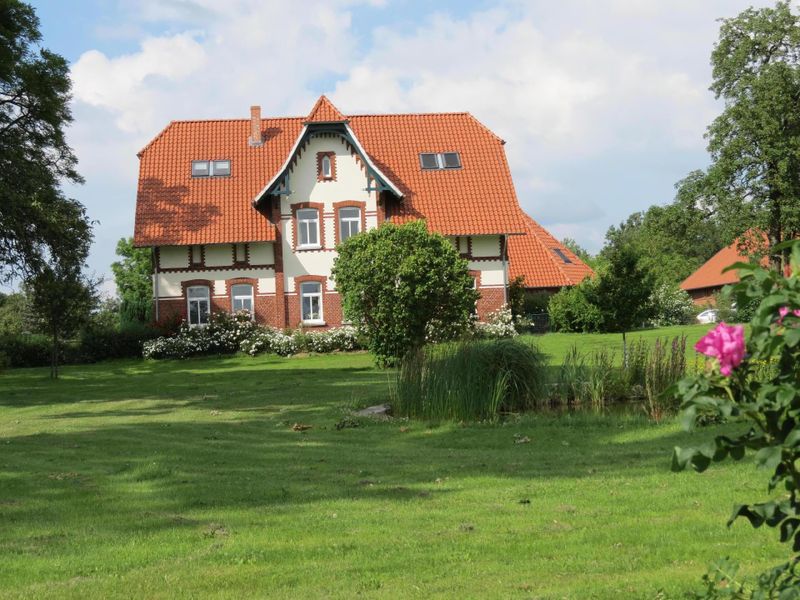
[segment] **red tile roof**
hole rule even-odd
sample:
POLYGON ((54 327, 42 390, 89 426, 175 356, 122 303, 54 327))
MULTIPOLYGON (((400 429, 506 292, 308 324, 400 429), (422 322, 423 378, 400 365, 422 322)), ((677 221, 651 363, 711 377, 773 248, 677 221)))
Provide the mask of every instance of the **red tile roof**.
POLYGON ((552 288, 576 285, 585 278, 593 275, 593 270, 529 216, 523 213, 526 230, 523 236, 510 236, 508 243, 509 267, 509 276, 512 281, 519 276, 523 276, 525 288, 552 288), (555 249, 559 250, 571 261, 567 263, 556 254, 555 249))
MULTIPOLYGON (((758 234, 751 230, 728 246, 719 251, 681 283, 680 287, 687 291, 700 289, 721 287, 728 284, 737 283, 739 279, 737 272, 734 270, 723 273, 724 269, 737 262, 749 262, 749 257, 739 249, 743 237, 751 238, 746 243, 755 249, 759 247, 758 234)), ((768 265, 768 258, 764 258, 760 263, 764 266, 768 265)), ((762 243, 766 243, 766 237, 761 234, 762 243)))
POLYGON ((322 95, 317 101, 306 119, 306 122, 336 122, 345 121, 346 117, 335 107, 325 95, 322 95))
POLYGON ((250 205, 262 188, 279 171, 308 120, 339 120, 345 117, 369 158, 404 194, 391 218, 399 222, 425 218, 430 229, 449 235, 522 233, 525 228, 503 147, 504 142, 468 113, 343 116, 323 95, 308 117, 262 119, 263 146, 248 145, 249 120, 175 121, 169 125, 140 152, 140 169, 134 242, 140 246, 226 243, 275 240, 275 227, 250 205), (459 151, 463 168, 447 170, 421 170, 418 153, 459 151), (231 177, 191 178, 191 160, 231 159, 231 177))

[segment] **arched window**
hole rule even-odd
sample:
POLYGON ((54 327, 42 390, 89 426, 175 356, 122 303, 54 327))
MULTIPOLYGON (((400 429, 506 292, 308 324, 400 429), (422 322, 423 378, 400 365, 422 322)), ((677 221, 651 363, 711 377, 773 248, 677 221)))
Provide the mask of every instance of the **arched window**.
POLYGON ((253 286, 250 284, 236 284, 231 287, 231 302, 232 312, 247 311, 253 316, 253 308, 254 304, 253 299, 253 286))
POLYGON ((327 179, 331 178, 332 174, 331 160, 329 155, 322 156, 321 165, 321 170, 323 178, 327 179))
POLYGON ((208 286, 192 286, 187 289, 187 297, 189 324, 191 326, 204 326, 209 323, 210 311, 210 290, 208 286))
POLYGON ((340 242, 344 242, 350 237, 360 232, 361 222, 361 210, 357 207, 343 207, 339 209, 339 232, 340 242))

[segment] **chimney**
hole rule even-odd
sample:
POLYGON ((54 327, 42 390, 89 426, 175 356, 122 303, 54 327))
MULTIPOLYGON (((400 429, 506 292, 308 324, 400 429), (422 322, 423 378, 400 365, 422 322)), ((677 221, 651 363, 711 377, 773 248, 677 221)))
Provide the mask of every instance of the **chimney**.
POLYGON ((263 141, 261 129, 261 106, 255 105, 250 107, 250 135, 248 141, 249 145, 257 147, 262 145, 263 141))

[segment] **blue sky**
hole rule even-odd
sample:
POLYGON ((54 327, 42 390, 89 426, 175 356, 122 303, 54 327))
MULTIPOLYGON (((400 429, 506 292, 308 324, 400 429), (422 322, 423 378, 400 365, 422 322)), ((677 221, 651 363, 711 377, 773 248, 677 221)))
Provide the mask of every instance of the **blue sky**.
POLYGON ((132 234, 138 163, 135 153, 172 119, 247 116, 249 104, 261 104, 266 115, 305 115, 318 95, 325 92, 343 112, 469 111, 504 138, 521 206, 558 237, 571 236, 593 252, 601 247, 606 230, 634 211, 673 199, 675 182, 707 162, 703 132, 720 108, 709 91, 709 56, 719 28, 716 19, 765 2, 733 0, 563 0, 429 1, 415 0, 224 0, 40 0, 33 3, 41 20, 44 45, 68 58, 72 66, 75 121, 68 134, 87 182, 68 191, 86 205, 91 217, 98 221, 89 268, 107 276, 118 238, 132 234))

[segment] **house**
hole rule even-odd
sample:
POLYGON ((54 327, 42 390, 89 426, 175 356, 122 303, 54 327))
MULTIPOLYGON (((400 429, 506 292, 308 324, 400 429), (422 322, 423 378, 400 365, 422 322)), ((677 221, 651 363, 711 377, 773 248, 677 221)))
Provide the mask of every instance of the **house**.
POLYGON ((555 288, 576 283, 589 268, 520 210, 504 150, 504 142, 468 113, 344 115, 323 95, 306 117, 262 118, 258 106, 251 107, 250 119, 191 121, 173 121, 141 151, 134 240, 137 247, 151 247, 154 255, 153 281, 156 319, 160 322, 185 319, 192 325, 203 325, 213 312, 249 310, 257 321, 280 328, 302 325, 324 327, 342 324, 341 303, 330 275, 338 243, 387 221, 398 223, 424 218, 430 230, 446 235, 467 261, 481 296, 476 309, 481 319, 504 304, 510 275, 522 274, 536 286, 555 288))
MULTIPOLYGON (((696 305, 712 305, 716 302, 714 297, 725 285, 737 283, 739 279, 736 270, 722 272, 728 267, 738 262, 750 262, 748 254, 757 252, 766 242, 766 237, 750 230, 730 244, 719 251, 690 275, 680 284, 680 288, 684 290, 689 294, 696 305)), ((768 259, 764 258, 761 262, 765 267, 768 263, 768 259)))

